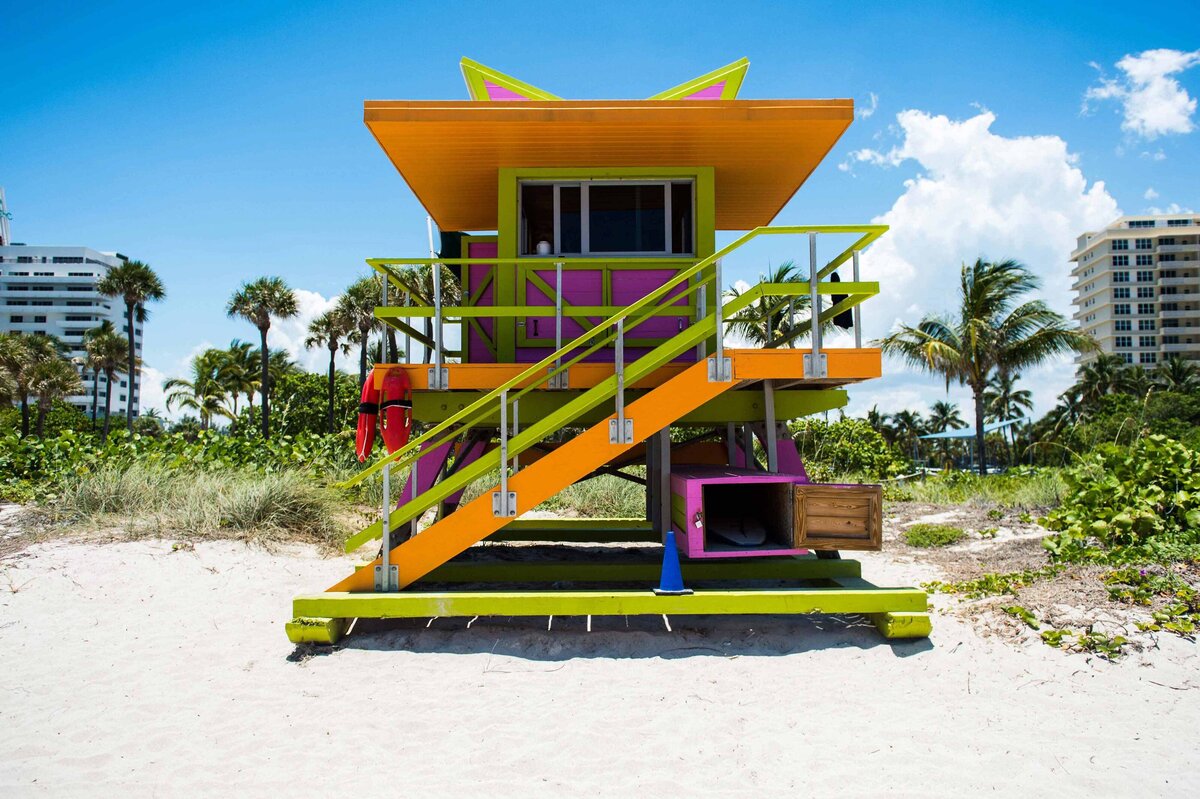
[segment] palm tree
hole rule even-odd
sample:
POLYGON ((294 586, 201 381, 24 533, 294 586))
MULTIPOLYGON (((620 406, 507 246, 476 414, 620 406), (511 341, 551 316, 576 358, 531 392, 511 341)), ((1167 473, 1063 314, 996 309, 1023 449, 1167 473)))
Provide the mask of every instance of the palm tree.
MULTIPOLYGON (((359 382, 360 388, 366 381, 370 334, 382 326, 373 313, 381 297, 380 283, 373 277, 367 275, 351 284, 339 299, 336 308, 337 313, 345 319, 349 327, 355 331, 354 341, 359 344, 359 382)), ((428 362, 428 346, 426 358, 428 362)))
POLYGON ((61 343, 54 337, 43 334, 2 333, 0 337, 0 368, 9 375, 12 385, 12 395, 19 403, 21 411, 21 438, 28 436, 30 431, 30 412, 29 403, 31 396, 36 393, 31 386, 34 370, 39 363, 50 360, 56 360, 60 357, 61 343))
MULTIPOLYGON (((967 426, 965 422, 961 417, 957 404, 942 399, 932 404, 926 427, 933 433, 941 433, 950 430, 962 429, 967 426)), ((948 465, 951 461, 950 449, 951 439, 945 438, 939 440, 944 465, 948 465)))
POLYGON ((1077 382, 1080 400, 1087 405, 1094 405, 1104 395, 1123 392, 1126 382, 1125 377, 1127 365, 1122 356, 1102 354, 1081 367, 1077 374, 1077 382))
POLYGON ((1200 371, 1195 364, 1185 360, 1180 355, 1172 355, 1159 364, 1155 370, 1153 376, 1156 384, 1164 390, 1180 392, 1186 392, 1195 390, 1200 387, 1200 371))
POLYGON ((260 379, 258 375, 260 358, 258 351, 251 342, 244 342, 234 338, 228 350, 224 351, 224 362, 220 377, 223 388, 231 395, 234 415, 238 416, 238 402, 240 394, 245 394, 248 406, 252 411, 254 393, 260 388, 260 379))
POLYGON ((876 405, 867 411, 866 420, 870 426, 880 434, 885 440, 889 444, 895 443, 896 433, 895 429, 888 423, 890 416, 885 413, 879 412, 876 405))
MULTIPOLYGON (((1016 381, 1020 379, 1020 375, 998 370, 991 378, 985 391, 984 398, 987 418, 1002 422, 1026 417, 1026 411, 1033 412, 1032 393, 1025 389, 1016 389, 1016 381)), ((1016 425, 1008 425, 1007 430, 1001 432, 1008 452, 1009 465, 1013 464, 1013 455, 1016 445, 1016 425)))
POLYGON ((260 392, 262 399, 262 433, 264 438, 269 438, 269 352, 267 338, 272 316, 279 318, 293 318, 298 312, 296 295, 281 277, 263 277, 244 284, 232 297, 227 306, 227 314, 231 317, 240 317, 254 324, 260 332, 260 392))
POLYGON ((98 394, 99 374, 104 373, 106 377, 105 412, 102 440, 106 440, 110 429, 111 401, 112 388, 118 369, 124 362, 126 339, 116 332, 111 323, 105 323, 89 332, 86 341, 87 363, 94 373, 93 409, 92 413, 93 429, 96 423, 96 399, 98 394))
POLYGON ((82 389, 82 383, 78 373, 70 361, 56 357, 38 361, 31 369, 29 381, 30 390, 38 399, 38 408, 36 426, 36 433, 39 438, 43 438, 46 416, 53 402, 67 396, 79 393, 82 389))
POLYGON ((915 460, 917 453, 919 436, 925 433, 925 424, 920 413, 908 410, 902 410, 892 415, 891 418, 896 431, 898 441, 906 451, 911 452, 915 460))
MULTIPOLYGON (((415 301, 430 306, 434 305, 433 266, 426 265, 418 267, 405 269, 401 273, 401 279, 412 292, 415 301)), ((441 298, 443 307, 461 305, 462 299, 460 282, 452 270, 444 265, 439 265, 441 298)), ((427 339, 434 339, 434 319, 427 317, 423 323, 427 339)), ((429 344, 424 344, 424 362, 430 362, 432 349, 429 344)), ((378 278, 372 278, 376 297, 380 295, 382 286, 378 278)))
POLYGON ((137 260, 130 260, 110 269, 97 286, 98 292, 107 296, 123 298, 126 307, 127 361, 129 384, 126 412, 128 430, 132 432, 134 398, 137 387, 137 358, 135 350, 135 321, 142 324, 150 317, 145 303, 162 300, 166 297, 164 287, 160 279, 149 265, 137 260))
POLYGON ((948 387, 952 381, 969 387, 974 398, 976 435, 980 475, 986 475, 984 392, 992 373, 998 369, 1014 372, 1038 364, 1060 353, 1089 349, 1095 346, 1090 338, 1068 326, 1067 320, 1038 299, 1015 305, 1021 297, 1039 286, 1038 279, 1023 265, 1011 259, 996 263, 976 259, 974 264, 962 266, 960 281, 960 307, 954 316, 928 315, 915 326, 903 326, 879 342, 885 353, 896 355, 917 368, 943 376, 948 387))
POLYGON ((310 323, 305 344, 306 348, 325 347, 329 350, 328 383, 328 432, 332 435, 335 431, 335 397, 336 355, 340 348, 343 354, 349 353, 349 344, 344 340, 353 331, 349 320, 336 306, 316 318, 310 323))
POLYGON ((220 379, 220 373, 225 361, 225 352, 215 349, 209 349, 191 359, 191 379, 173 378, 164 381, 163 387, 168 393, 165 401, 167 409, 182 408, 199 414, 202 431, 210 428, 213 416, 234 417, 225 404, 226 393, 220 379))
MULTIPOLYGON (((740 312, 730 321, 730 328, 760 347, 793 346, 800 337, 797 331, 807 319, 795 320, 796 311, 807 317, 810 302, 808 297, 797 297, 790 300, 772 296, 768 296, 755 301, 740 312)), ((759 274, 759 283, 804 283, 808 278, 790 261, 786 261, 773 268, 768 274, 759 274)), ((734 287, 727 292, 730 301, 742 293, 734 287)))

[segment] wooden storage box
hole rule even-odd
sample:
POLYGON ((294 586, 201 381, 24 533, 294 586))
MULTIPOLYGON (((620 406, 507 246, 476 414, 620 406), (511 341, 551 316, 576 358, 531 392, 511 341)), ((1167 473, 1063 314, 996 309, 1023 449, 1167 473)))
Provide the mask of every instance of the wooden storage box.
POLYGON ((794 539, 794 547, 815 550, 862 550, 877 551, 882 548, 882 487, 877 485, 840 485, 796 484, 793 489, 794 539))

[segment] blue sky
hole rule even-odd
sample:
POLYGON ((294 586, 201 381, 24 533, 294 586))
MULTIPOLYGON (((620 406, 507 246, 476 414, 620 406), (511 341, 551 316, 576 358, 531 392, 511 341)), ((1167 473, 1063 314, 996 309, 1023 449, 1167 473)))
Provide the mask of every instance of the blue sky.
MULTIPOLYGON (((864 262, 865 278, 882 280, 886 295, 865 307, 870 334, 949 304, 958 262, 980 255, 1025 259, 1046 280, 1046 299, 1068 312, 1067 259, 1074 235, 1123 211, 1197 206, 1199 135, 1191 131, 1200 79, 1190 3, 1158 3, 1150 14, 1116 3, 897 4, 787 3, 726 3, 344 3, 128 4, 21 3, 4 0, 0 21, 6 40, 0 96, 0 185, 5 186, 17 242, 84 245, 148 260, 165 279, 169 294, 148 326, 145 355, 151 378, 178 373, 196 347, 254 336, 247 324, 225 319, 222 304, 242 280, 264 274, 282 274, 317 310, 361 271, 364 257, 421 254, 425 248, 424 214, 361 123, 363 99, 465 98, 457 61, 463 54, 569 98, 641 98, 745 55, 752 61, 742 97, 851 97, 861 116, 777 221, 791 223, 889 222, 891 243, 864 262)), ((943 394, 940 383, 889 368, 889 378, 855 391, 851 410, 925 405, 943 394)), ((1027 376, 1043 412, 1071 378, 1068 363, 1027 376)), ((747 280, 800 243, 756 251, 734 264, 732 278, 747 280)), ((279 328, 280 343, 297 344, 299 325, 279 328)))

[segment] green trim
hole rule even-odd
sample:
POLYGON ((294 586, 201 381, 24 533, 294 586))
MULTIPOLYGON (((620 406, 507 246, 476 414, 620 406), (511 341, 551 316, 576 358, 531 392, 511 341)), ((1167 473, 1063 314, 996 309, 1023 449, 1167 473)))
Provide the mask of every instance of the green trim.
POLYGON ((345 632, 347 625, 347 618, 328 618, 299 616, 285 624, 285 631, 290 641, 295 644, 313 643, 328 644, 335 644, 345 632))
POLYGON ((485 79, 496 85, 522 95, 531 100, 560 100, 564 99, 465 57, 459 63, 471 99, 478 101, 489 101, 490 97, 484 83, 485 79))
POLYGON ((727 100, 735 99, 739 91, 749 66, 748 58, 742 58, 732 63, 693 79, 653 96, 647 99, 654 100, 677 100, 684 99, 694 93, 724 80, 726 84, 723 88, 720 100, 727 100))
POLYGON ((869 618, 883 636, 888 639, 908 639, 928 637, 932 631, 931 619, 929 613, 919 612, 892 612, 869 614, 869 618))
POLYGON ((337 592, 295 597, 293 605, 295 615, 352 618, 412 618, 494 616, 549 616, 670 614, 709 615, 829 613, 842 614, 925 612, 927 605, 926 592, 913 588, 877 588, 854 590, 836 588, 801 588, 797 589, 727 590, 699 590, 684 596, 657 595, 649 590, 604 591, 444 592, 351 593, 337 592))

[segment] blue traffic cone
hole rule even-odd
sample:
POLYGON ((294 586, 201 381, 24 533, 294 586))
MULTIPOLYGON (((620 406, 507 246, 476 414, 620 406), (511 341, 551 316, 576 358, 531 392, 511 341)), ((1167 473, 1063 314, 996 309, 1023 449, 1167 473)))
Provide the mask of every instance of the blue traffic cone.
POLYGON ((657 595, 687 595, 693 593, 691 589, 684 588, 678 550, 676 544, 674 531, 667 531, 666 536, 659 587, 654 590, 657 595))

